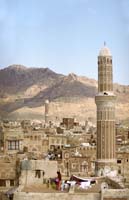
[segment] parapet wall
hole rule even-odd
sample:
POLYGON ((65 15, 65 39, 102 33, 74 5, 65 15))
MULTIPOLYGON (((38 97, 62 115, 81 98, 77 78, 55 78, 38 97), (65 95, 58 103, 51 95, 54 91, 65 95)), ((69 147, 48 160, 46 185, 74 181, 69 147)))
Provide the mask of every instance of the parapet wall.
POLYGON ((114 189, 106 189, 108 190, 103 190, 101 194, 101 200, 129 200, 129 189, 118 189, 120 190, 116 189, 118 190, 114 189))
POLYGON ((48 200, 129 200, 129 189, 104 189, 106 190, 102 190, 101 193, 39 193, 15 192, 14 196, 14 200, 45 200, 43 199, 48 200))
POLYGON ((118 179, 113 179, 106 177, 106 181, 108 184, 109 185, 113 187, 111 188, 124 189, 125 187, 123 183, 122 180, 118 179))
POLYGON ((95 194, 90 193, 86 193, 78 194, 80 193, 75 194, 74 192, 74 194, 64 193, 33 193, 17 192, 19 193, 15 193, 14 198, 14 200, 33 200, 31 199, 36 200, 100 200, 101 198, 100 199, 100 194, 94 193, 95 194))

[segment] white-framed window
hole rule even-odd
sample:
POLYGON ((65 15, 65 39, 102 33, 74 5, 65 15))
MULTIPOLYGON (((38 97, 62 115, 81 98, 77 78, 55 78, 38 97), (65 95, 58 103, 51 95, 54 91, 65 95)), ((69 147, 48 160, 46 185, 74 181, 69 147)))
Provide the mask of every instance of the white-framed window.
POLYGON ((8 150, 19 150, 19 141, 17 140, 10 140, 12 141, 8 141, 8 150))

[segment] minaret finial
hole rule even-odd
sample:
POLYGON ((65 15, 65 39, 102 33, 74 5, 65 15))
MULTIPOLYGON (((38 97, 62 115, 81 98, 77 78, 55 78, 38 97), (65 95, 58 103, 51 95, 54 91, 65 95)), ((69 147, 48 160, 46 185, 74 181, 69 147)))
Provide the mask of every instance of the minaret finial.
POLYGON ((104 46, 106 46, 106 42, 104 40, 104 46))

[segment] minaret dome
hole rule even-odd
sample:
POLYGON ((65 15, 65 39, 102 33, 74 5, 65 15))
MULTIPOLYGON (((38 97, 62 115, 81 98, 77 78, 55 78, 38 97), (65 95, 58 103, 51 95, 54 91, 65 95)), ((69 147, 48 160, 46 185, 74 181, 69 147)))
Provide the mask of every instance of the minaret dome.
POLYGON ((105 46, 103 47, 102 47, 99 53, 99 56, 112 56, 109 48, 105 46))

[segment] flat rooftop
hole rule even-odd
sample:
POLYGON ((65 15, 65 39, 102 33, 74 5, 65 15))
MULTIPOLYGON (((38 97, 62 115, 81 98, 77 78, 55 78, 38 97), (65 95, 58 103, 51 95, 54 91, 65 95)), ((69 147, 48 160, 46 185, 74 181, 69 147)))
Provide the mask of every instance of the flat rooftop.
POLYGON ((65 190, 65 191, 56 190, 54 187, 53 189, 52 186, 49 186, 48 188, 47 184, 30 184, 32 185, 28 185, 24 187, 21 191, 21 192, 25 192, 30 193, 28 192, 33 193, 56 193, 54 192, 59 193, 66 192, 64 193, 69 192, 65 190))
MULTIPOLYGON (((30 185, 26 185, 21 191, 21 192, 32 193, 67 193, 70 191, 68 190, 65 189, 64 191, 56 190, 56 188, 53 188, 50 184, 49 188, 47 184, 32 184, 30 185)), ((98 183, 96 183, 90 186, 92 187, 85 189, 80 188, 79 185, 75 185, 74 189, 74 193, 100 193, 101 189, 102 182, 103 183, 105 183, 106 182, 104 178, 100 179, 96 182, 98 183)), ((116 189, 112 186, 108 185, 108 189, 116 189)))

